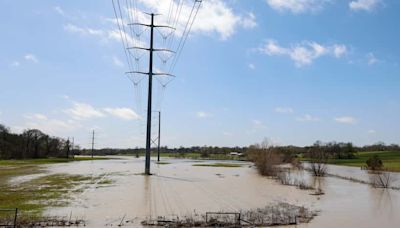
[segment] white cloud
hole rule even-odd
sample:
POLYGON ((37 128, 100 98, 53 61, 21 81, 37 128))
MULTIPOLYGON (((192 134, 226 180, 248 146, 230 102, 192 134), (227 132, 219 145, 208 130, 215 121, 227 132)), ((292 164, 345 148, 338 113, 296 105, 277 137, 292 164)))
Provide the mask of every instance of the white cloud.
POLYGON ((331 48, 333 48, 333 53, 336 58, 339 58, 346 54, 347 54, 347 47, 344 45, 336 45, 338 44, 335 45, 331 48))
POLYGON ((356 118, 349 116, 345 116, 341 117, 337 117, 333 119, 338 123, 345 124, 356 124, 358 122, 356 118))
POLYGON ((23 116, 25 117, 23 118, 29 119, 42 120, 46 120, 48 119, 47 116, 46 116, 42 114, 28 114, 23 116))
POLYGON ((196 116, 199 118, 209 118, 213 116, 211 113, 209 113, 202 111, 200 111, 196 113, 196 116))
POLYGON ((99 117, 104 117, 105 115, 101 111, 96 109, 90 105, 88 104, 76 102, 74 102, 72 108, 65 110, 65 112, 71 116, 73 118, 78 120, 81 119, 85 119, 99 117))
POLYGON ((257 67, 253 64, 252 63, 248 64, 248 66, 251 70, 255 70, 256 68, 257 67))
POLYGON ((143 46, 143 43, 139 41, 133 37, 129 34, 124 32, 125 31, 120 31, 116 29, 95 29, 88 27, 83 27, 72 24, 68 23, 70 24, 68 24, 64 26, 64 30, 70 33, 74 33, 78 34, 82 36, 90 36, 98 38, 101 41, 106 43, 112 41, 122 42, 121 36, 121 32, 124 39, 126 36, 126 40, 128 44, 128 46, 143 46))
POLYGON ((282 113, 289 114, 287 113, 292 113, 295 111, 291 108, 289 107, 277 107, 273 110, 278 113, 282 113))
POLYGON ((55 8, 54 6, 54 10, 59 14, 63 16, 65 16, 65 12, 64 11, 60 6, 56 6, 55 8))
POLYGON ((304 122, 316 122, 320 121, 320 118, 318 117, 313 116, 309 114, 305 114, 304 116, 296 118, 297 121, 304 122))
POLYGON ((140 116, 131 109, 127 108, 104 108, 103 110, 108 113, 112 115, 121 119, 128 120, 136 120, 140 119, 140 116))
POLYGON ((314 60, 315 60, 323 56, 332 56, 337 58, 341 58, 343 56, 347 53, 347 49, 345 45, 341 44, 327 45, 323 45, 313 41, 304 41, 300 43, 292 45, 289 47, 283 47, 278 44, 275 40, 269 39, 262 47, 258 49, 261 52, 270 56, 287 56, 292 59, 297 67, 301 67, 303 66, 312 64, 314 60))
POLYGON ((373 53, 368 53, 367 56, 368 65, 373 65, 379 62, 379 61, 375 56, 373 53))
POLYGON ((39 62, 38 58, 33 54, 29 53, 25 55, 24 58, 25 60, 35 62, 33 63, 37 63, 39 62))
POLYGON ((112 59, 114 65, 118 67, 124 67, 124 63, 116 56, 113 56, 112 59))
POLYGON ((22 131, 22 129, 38 129, 48 134, 58 134, 63 133, 66 131, 72 131, 77 129, 81 127, 81 125, 75 121, 71 120, 65 120, 67 121, 62 120, 49 118, 45 115, 41 114, 27 114, 29 115, 24 115, 24 118, 28 120, 24 127, 17 127, 18 131, 22 131))
POLYGON ((241 25, 245 28, 253 28, 257 26, 256 17, 254 13, 249 13, 248 12, 247 17, 243 17, 240 23, 241 23, 241 25))
POLYGON ((82 35, 90 35, 102 37, 107 35, 106 32, 100 29, 98 29, 86 28, 71 24, 68 24, 64 26, 64 30, 65 30, 72 33, 78 33, 82 35))
POLYGON ((362 10, 367 11, 371 11, 375 9, 378 5, 382 3, 382 1, 380 0, 353 0, 355 1, 351 1, 349 4, 350 9, 354 11, 358 11, 362 10))
POLYGON ((293 13, 302 13, 310 11, 315 11, 320 10, 323 8, 326 3, 330 2, 330 0, 267 0, 268 5, 272 8, 279 11, 290 11, 293 13))
MULTIPOLYGON (((196 19, 191 30, 195 33, 218 33, 223 41, 234 34, 238 27, 249 28, 254 28, 257 24, 255 15, 252 13, 248 13, 244 15, 239 15, 233 11, 233 9, 228 6, 225 1, 219 0, 208 0, 203 2, 196 19)), ((147 9, 163 15, 168 15, 170 7, 170 0, 139 0, 139 2, 142 6, 142 11, 148 11, 147 9)), ((193 1, 183 1, 184 3, 181 10, 177 5, 179 1, 173 1, 172 9, 178 9, 181 13, 177 20, 176 26, 177 30, 176 34, 180 35, 183 31, 192 9, 193 1)), ((159 17, 158 22, 160 24, 168 24, 167 17, 159 17)), ((144 15, 139 15, 139 21, 147 24, 148 20, 144 15)), ((171 12, 175 15, 177 12, 171 12)))
POLYGON ((367 133, 370 134, 376 134, 376 131, 371 129, 372 130, 368 130, 367 133))

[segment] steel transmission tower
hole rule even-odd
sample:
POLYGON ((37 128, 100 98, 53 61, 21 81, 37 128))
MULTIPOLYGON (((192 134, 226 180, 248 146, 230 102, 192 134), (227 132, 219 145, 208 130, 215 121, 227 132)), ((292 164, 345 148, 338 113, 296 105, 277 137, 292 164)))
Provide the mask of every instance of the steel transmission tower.
MULTIPOLYGON (((202 0, 195 0, 187 2, 182 0, 170 0, 170 6, 165 13, 167 25, 155 25, 155 17, 162 14, 148 13, 143 13, 138 6, 152 9, 146 1, 139 1, 140 5, 136 0, 112 0, 113 7, 118 27, 120 34, 125 56, 129 67, 128 77, 134 84, 136 88, 143 79, 135 80, 134 77, 138 75, 148 75, 148 81, 147 119, 145 171, 145 175, 151 175, 150 168, 151 144, 155 142, 151 138, 151 127, 153 80, 153 76, 170 76, 175 77, 172 74, 183 49, 201 5, 202 0), (166 73, 154 73, 153 62, 153 56, 154 52, 168 52, 173 54, 170 57, 164 58, 158 54, 165 67, 168 60, 170 62, 169 69, 165 69, 166 73), (143 26, 149 28, 150 32, 150 41, 149 48, 139 47, 134 42, 138 42, 135 38, 139 38, 139 44, 141 34, 147 30, 137 31, 134 26, 143 26), (149 61, 148 72, 143 72, 140 70, 139 63, 142 55, 138 55, 138 50, 149 52, 149 61), (154 49, 154 32, 155 28, 159 32, 164 40, 163 46, 166 45, 167 49, 154 49), (139 22, 139 18, 142 20, 144 14, 151 16, 150 24, 136 23, 125 23, 128 22, 139 22), (161 33, 159 28, 172 29, 171 33, 166 35, 161 33), (182 29, 182 31, 176 31, 175 27, 182 29), (124 28, 126 24, 129 29, 124 28), (190 9, 187 13, 185 9, 190 9), (130 50, 134 50, 132 54, 130 50)), ((159 161, 160 145, 160 123, 161 113, 159 113, 158 159, 159 161)), ((166 83, 161 82, 160 78, 156 78, 164 89, 170 81, 166 83)))
POLYGON ((139 25, 140 26, 145 26, 150 28, 150 48, 136 47, 128 47, 128 49, 139 49, 144 50, 149 52, 149 71, 147 72, 136 71, 126 72, 132 74, 141 74, 148 75, 148 91, 147 114, 147 120, 146 143, 145 166, 145 175, 151 175, 150 170, 151 146, 151 125, 152 103, 152 86, 153 76, 174 76, 167 73, 153 73, 153 56, 154 52, 170 52, 174 53, 173 51, 166 49, 156 49, 153 47, 154 43, 154 28, 164 28, 175 29, 169 26, 157 25, 154 24, 154 17, 160 14, 150 13, 152 14, 146 14, 151 16, 151 24, 134 23, 128 24, 131 26, 139 25))

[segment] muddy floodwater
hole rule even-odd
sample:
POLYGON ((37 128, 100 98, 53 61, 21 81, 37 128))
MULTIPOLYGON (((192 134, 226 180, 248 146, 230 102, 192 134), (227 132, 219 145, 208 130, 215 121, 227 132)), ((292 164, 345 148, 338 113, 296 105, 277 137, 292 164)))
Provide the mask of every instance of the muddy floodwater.
MULTIPOLYGON (((105 187, 99 184, 92 184, 82 192, 75 195, 68 207, 59 208, 49 208, 46 213, 51 216, 69 216, 86 219, 88 227, 113 226, 120 224, 122 220, 132 221, 124 226, 138 226, 143 219, 161 216, 186 216, 198 213, 225 211, 232 212, 263 207, 271 203, 285 202, 319 211, 318 215, 309 224, 302 224, 294 227, 364 227, 400 227, 400 190, 393 190, 377 189, 365 184, 357 183, 334 177, 329 177, 314 179, 304 172, 297 174, 311 184, 320 186, 326 194, 319 196, 311 195, 313 190, 300 190, 295 187, 281 185, 277 181, 259 176, 251 163, 239 162, 243 166, 238 168, 192 166, 201 163, 215 163, 215 161, 200 161, 180 159, 164 159, 168 164, 159 165, 152 162, 152 176, 141 175, 144 168, 144 162, 142 158, 120 157, 117 159, 76 162, 46 166, 50 174, 64 173, 71 174, 102 176, 98 183, 104 180, 112 180, 111 184, 105 187)), ((368 174, 357 168, 334 166, 329 166, 329 172, 340 175, 363 179, 368 178, 368 174)), ((400 177, 397 173, 393 175, 400 181, 400 177)), ((399 181, 394 184, 400 186, 399 181)))

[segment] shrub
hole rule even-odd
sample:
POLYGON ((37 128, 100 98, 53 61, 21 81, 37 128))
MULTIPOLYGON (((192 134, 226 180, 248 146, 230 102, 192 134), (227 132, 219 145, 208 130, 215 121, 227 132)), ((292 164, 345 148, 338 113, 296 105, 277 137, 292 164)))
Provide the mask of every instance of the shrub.
POLYGON ((366 162, 368 169, 373 170, 381 170, 383 167, 383 163, 381 159, 380 159, 378 155, 373 155, 375 156, 370 157, 366 162))
POLYGON ((276 176, 279 170, 277 166, 283 163, 283 160, 280 151, 275 147, 271 146, 271 144, 266 140, 265 140, 260 144, 258 144, 250 146, 248 152, 249 159, 254 162, 255 165, 259 173, 264 176, 276 176))

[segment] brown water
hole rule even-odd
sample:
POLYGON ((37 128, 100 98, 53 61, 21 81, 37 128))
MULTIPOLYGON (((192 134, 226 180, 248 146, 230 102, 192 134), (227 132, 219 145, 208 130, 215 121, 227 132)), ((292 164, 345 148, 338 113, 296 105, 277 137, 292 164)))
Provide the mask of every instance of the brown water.
MULTIPOLYGON (((262 207, 275 202, 286 202, 320 211, 319 215, 311 223, 295 226, 299 227, 400 227, 400 191, 392 190, 374 189, 368 185, 356 183, 332 177, 313 179, 306 173, 299 173, 298 176, 312 183, 321 186, 326 195, 314 196, 310 195, 313 191, 298 190, 294 187, 280 185, 275 181, 259 176, 250 163, 242 163, 242 168, 195 167, 198 161, 170 159, 171 164, 165 165, 152 164, 153 176, 143 176, 144 163, 143 159, 125 157, 121 159, 88 161, 46 166, 50 173, 61 173, 91 175, 104 175, 104 179, 111 179, 115 182, 109 187, 101 187, 97 184, 91 185, 83 192, 77 195, 68 207, 48 210, 48 215, 69 216, 72 212, 72 217, 83 218, 88 221, 87 226, 92 227, 111 225, 118 225, 122 219, 135 221, 130 225, 134 226, 144 219, 150 217, 177 215, 182 216, 210 211, 226 211, 231 212, 262 207)), ((356 177, 364 178, 363 172, 356 168, 329 166, 330 172, 346 176, 350 173, 356 177)))

